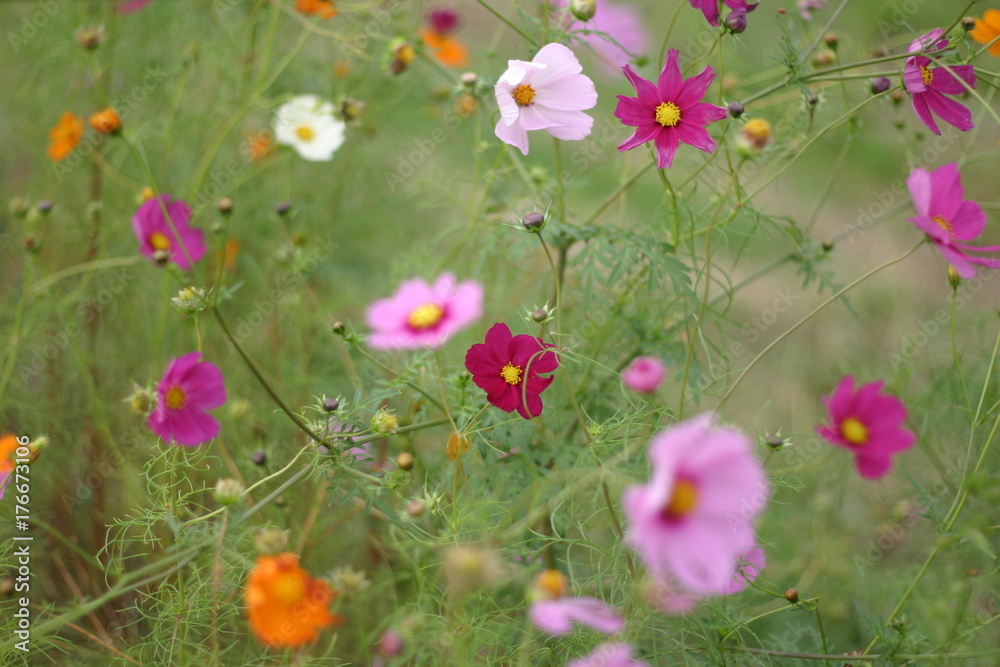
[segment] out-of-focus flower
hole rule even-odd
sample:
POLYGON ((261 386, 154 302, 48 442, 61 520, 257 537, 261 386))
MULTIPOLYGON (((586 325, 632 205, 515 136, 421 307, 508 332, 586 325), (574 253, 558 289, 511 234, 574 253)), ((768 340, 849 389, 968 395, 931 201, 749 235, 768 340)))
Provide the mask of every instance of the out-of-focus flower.
POLYGON ((316 640, 320 629, 343 623, 342 617, 330 613, 329 607, 337 594, 327 584, 314 578, 300 567, 297 556, 288 552, 272 556, 262 554, 247 579, 245 598, 250 625, 257 639, 267 646, 275 648, 295 648, 316 640))
POLYGON ((15 469, 15 464, 13 460, 13 456, 19 445, 18 437, 9 433, 0 437, 0 499, 4 498, 4 493, 7 486, 10 482, 12 474, 15 469))
POLYGON ((283 104, 277 109, 273 125, 274 132, 277 143, 290 146, 304 159, 311 161, 328 161, 332 159, 334 152, 344 143, 346 124, 336 117, 332 103, 325 101, 313 95, 300 95, 283 104))
MULTIPOLYGON (((967 131, 974 127, 971 110, 945 95, 958 95, 966 92, 966 87, 975 88, 976 76, 972 65, 933 66, 933 61, 925 55, 913 55, 905 61, 903 72, 904 86, 910 94, 915 112, 920 120, 937 136, 941 133, 933 115, 960 130, 967 131)), ((942 28, 937 28, 911 43, 907 52, 916 54, 925 51, 939 59, 944 55, 949 45, 942 28)))
POLYGON ((317 16, 321 19, 325 20, 335 17, 338 13, 332 1, 328 0, 296 0, 296 10, 305 15, 317 16))
MULTIPOLYGON (((994 41, 1000 34, 1000 10, 994 9, 986 9, 983 15, 982 19, 975 19, 975 28, 969 32, 970 36, 979 43, 984 45, 994 41)), ((991 55, 1000 57, 1000 40, 991 45, 988 51, 991 55)))
POLYGON ((223 405, 227 397, 222 373, 213 363, 201 361, 201 353, 194 352, 171 360, 157 388, 157 406, 147 419, 148 426, 165 441, 190 446, 201 444, 217 437, 220 427, 219 422, 205 410, 223 405))
POLYGON ((97 112, 90 117, 89 124, 97 131, 102 134, 110 135, 118 132, 122 126, 120 118, 114 109, 109 107, 97 112))
POLYGON ((587 597, 563 597, 567 583, 564 575, 556 570, 545 570, 537 577, 531 593, 535 599, 530 606, 529 615, 535 626, 549 634, 558 635, 570 632, 574 623, 579 623, 606 633, 613 634, 624 628, 624 620, 607 604, 595 598, 587 597))
POLYGON ((126 0, 119 2, 116 8, 117 13, 124 14, 134 13, 148 6, 154 0, 126 0))
POLYGON ((459 433, 452 433, 447 440, 446 451, 448 456, 451 461, 455 461, 470 449, 470 445, 468 439, 463 435, 459 433))
POLYGON ((683 79, 678 60, 678 51, 671 48, 656 85, 640 77, 627 65, 621 68, 635 89, 638 97, 617 96, 619 101, 614 114, 625 125, 637 128, 633 135, 618 147, 619 152, 629 150, 652 140, 657 150, 657 166, 661 169, 670 167, 680 143, 687 143, 707 153, 714 151, 717 145, 706 130, 705 125, 726 117, 727 109, 700 101, 715 77, 715 72, 710 66, 694 77, 683 79))
POLYGON ((104 29, 102 25, 94 25, 92 26, 84 26, 79 28, 74 31, 74 37, 79 45, 88 50, 96 49, 104 40, 104 29))
MULTIPOLYGON (((622 66, 630 63, 645 52, 648 42, 648 34, 642 17, 636 8, 628 4, 616 4, 606 0, 597 0, 595 8, 596 12, 591 19, 585 21, 568 19, 567 31, 588 45, 595 53, 608 73, 617 73, 622 66)), ((559 0, 555 7, 562 7, 566 5, 567 0, 559 0)))
POLYGON ((984 231, 986 216, 978 203, 964 200, 964 192, 956 163, 948 163, 931 172, 923 169, 915 169, 908 178, 907 185, 918 215, 907 219, 925 233, 942 255, 955 269, 959 276, 969 279, 975 275, 974 265, 1000 269, 1000 260, 970 256, 964 251, 983 251, 992 252, 1000 250, 1000 246, 973 246, 956 242, 974 239, 984 231))
POLYGON ((549 373, 555 371, 559 364, 558 357, 547 349, 552 347, 538 338, 524 334, 513 336, 506 324, 497 323, 486 333, 485 342, 473 345, 467 352, 465 363, 476 385, 487 392, 487 400, 493 405, 507 412, 517 411, 525 420, 541 415, 543 405, 540 395, 553 381, 553 377, 542 378, 538 373, 549 373))
POLYGON ((797 5, 799 13, 804 20, 808 21, 812 19, 814 11, 825 9, 828 0, 799 0, 797 5))
POLYGON ((244 143, 246 159, 252 162, 258 162, 262 161, 274 153, 276 149, 272 134, 269 130, 262 130, 247 136, 244 143))
POLYGON ((573 52, 562 44, 552 43, 544 46, 531 61, 509 60, 507 69, 501 76, 495 86, 495 93, 501 116, 495 128, 496 136, 502 141, 518 148, 526 156, 529 150, 527 131, 544 130, 554 137, 565 140, 581 140, 589 136, 594 119, 582 111, 596 106, 597 92, 591 79, 582 74, 582 67, 573 52))
POLYGON ((741 127, 737 141, 737 147, 740 153, 747 157, 753 157, 766 147, 770 140, 771 136, 771 126, 769 122, 763 119, 755 118, 749 120, 741 127))
POLYGON ((476 281, 465 281, 457 284, 453 273, 443 273, 432 286, 421 279, 412 279, 404 282, 392 297, 379 300, 369 306, 366 317, 368 325, 373 329, 367 340, 369 345, 376 349, 399 349, 438 348, 452 335, 465 328, 482 315, 483 286, 476 281))
POLYGON ((641 356, 634 359, 622 373, 622 380, 627 387, 635 392, 651 394, 655 392, 665 377, 665 367, 661 361, 654 357, 641 356))
POLYGON ((902 425, 907 417, 907 412, 901 401, 894 396, 880 394, 885 382, 878 381, 863 385, 854 392, 854 377, 846 376, 838 384, 831 395, 822 399, 828 410, 831 425, 819 425, 816 430, 819 435, 833 444, 851 451, 856 456, 856 466, 859 474, 868 479, 877 479, 885 475, 892 466, 891 456, 912 447, 916 436, 902 425))
POLYGON ((723 594, 729 589, 738 561, 755 543, 752 520, 763 508, 769 495, 769 487, 761 466, 753 454, 750 439, 741 432, 727 428, 715 428, 711 414, 707 413, 673 426, 654 437, 648 452, 652 468, 649 483, 626 488, 622 503, 629 524, 625 536, 626 542, 637 550, 652 575, 658 577, 674 576, 688 591, 700 594, 723 594))
MULTIPOLYGON (((718 0, 688 0, 694 8, 700 10, 710 25, 714 26, 718 26, 720 17, 718 0)), ((756 4, 751 5, 744 0, 724 0, 724 5, 731 9, 729 17, 745 17, 746 14, 756 9, 758 5, 756 4)))
POLYGON ((442 566, 447 588, 450 594, 460 596, 476 589, 497 584, 504 580, 507 575, 506 568, 494 550, 470 545, 457 544, 446 548, 442 556, 442 566))
POLYGON ((54 161, 63 161, 77 146, 84 135, 84 122, 82 117, 77 116, 69 111, 65 111, 59 121, 49 132, 49 138, 50 142, 47 151, 49 158, 54 161))
POLYGON ((465 66, 468 61, 467 49, 464 44, 452 34, 459 24, 459 19, 457 13, 448 9, 439 9, 428 12, 426 27, 419 31, 419 36, 434 58, 447 67, 460 68, 465 66))
POLYGON ((198 262, 205 253, 204 232, 188 226, 192 211, 187 203, 182 200, 170 201, 170 195, 162 195, 158 198, 152 198, 141 205, 132 219, 133 229, 140 244, 140 252, 151 259, 158 260, 158 252, 184 270, 189 270, 192 264, 198 262))
POLYGON ((568 662, 565 667, 648 667, 648 663, 633 658, 633 649, 631 645, 620 643, 605 643, 597 646, 589 655, 568 662))
POLYGON ((738 560, 735 572, 728 585, 723 589, 722 594, 731 595, 741 592, 750 586, 764 568, 766 563, 765 551, 757 545, 745 551, 738 560))

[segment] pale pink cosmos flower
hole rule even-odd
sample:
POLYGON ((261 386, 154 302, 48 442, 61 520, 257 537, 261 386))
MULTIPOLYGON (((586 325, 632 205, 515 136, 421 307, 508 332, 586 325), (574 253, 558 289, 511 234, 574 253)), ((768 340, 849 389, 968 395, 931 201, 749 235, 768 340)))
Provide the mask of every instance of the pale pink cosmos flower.
MULTIPOLYGON (((661 611, 671 615, 680 615, 692 612, 705 597, 684 590, 672 576, 653 578, 645 592, 651 603, 661 611)), ((732 595, 747 589, 765 566, 765 554, 762 548, 754 546, 743 553, 739 558, 734 572, 729 582, 718 594, 724 595, 732 595)))
POLYGON ((925 233, 946 260, 953 266, 960 276, 971 279, 975 274, 974 264, 990 268, 1000 268, 1000 260, 970 256, 963 251, 985 251, 990 252, 1000 250, 1000 246, 972 246, 956 242, 974 239, 984 231, 986 216, 981 207, 975 202, 963 200, 964 192, 956 162, 941 166, 932 172, 922 169, 915 169, 906 181, 918 215, 907 219, 925 233))
POLYGON ((854 392, 854 377, 846 376, 840 382, 829 397, 824 397, 823 401, 828 410, 831 425, 818 425, 816 432, 822 437, 833 444, 851 451, 856 456, 856 467, 860 475, 868 479, 877 479, 885 475, 891 468, 893 455, 911 448, 916 440, 915 435, 903 426, 908 414, 901 401, 894 396, 880 394, 885 382, 878 381, 863 385, 854 392))
MULTIPOLYGON (((906 60, 903 71, 903 79, 906 90, 910 93, 914 110, 920 120, 937 136, 941 133, 933 115, 960 130, 967 131, 974 127, 971 111, 960 103, 945 96, 963 94, 969 88, 975 88, 976 78, 973 65, 950 65, 946 68, 933 65, 933 61, 925 55, 915 55, 906 60)), ((927 52, 939 59, 949 47, 942 28, 937 28, 913 41, 908 49, 909 53, 927 52)))
POLYGON ((610 606, 598 599, 589 597, 573 597, 534 601, 529 610, 530 617, 535 626, 553 636, 570 632, 574 622, 579 623, 608 634, 614 634, 624 628, 624 621, 610 606))
POLYGON ((662 382, 666 373, 664 364, 658 359, 654 357, 636 357, 622 373, 622 381, 632 391, 649 394, 654 393, 662 382))
POLYGON ((798 5, 798 10, 803 19, 808 21, 812 19, 814 11, 825 9, 828 0, 799 0, 798 5))
POLYGON ((454 274, 444 272, 432 286, 421 279, 412 279, 403 283, 392 297, 379 300, 370 305, 367 312, 367 323, 373 330, 367 340, 369 345, 376 349, 397 349, 438 348, 452 335, 478 319, 482 312, 483 286, 476 281, 467 281, 456 284, 454 274))
MULTIPOLYGON (((569 32, 592 48, 607 72, 614 74, 622 67, 645 53, 648 41, 648 34, 643 19, 636 8, 628 4, 617 4, 602 0, 596 0, 596 13, 590 21, 579 21, 569 14, 567 26, 569 32)), ((569 0, 559 0, 555 5, 564 8, 569 0)))
POLYGON ((650 573, 657 577, 673 576, 688 591, 699 594, 725 593, 729 588, 739 560, 755 543, 752 521, 763 508, 769 495, 769 486, 761 466, 754 455, 749 437, 734 429, 716 427, 711 414, 707 413, 672 426, 655 436, 647 453, 652 469, 649 483, 626 488, 622 502, 628 525, 625 537, 627 543, 638 552, 650 573))
POLYGON ((552 43, 543 47, 530 62, 509 59, 507 68, 495 86, 495 94, 501 115, 495 129, 496 136, 502 141, 518 148, 524 155, 528 155, 529 147, 527 131, 544 130, 556 138, 566 140, 581 140, 589 136, 594 119, 582 111, 596 106, 597 92, 591 79, 582 74, 582 67, 573 52, 562 44, 552 43))
POLYGON ((633 649, 630 645, 621 643, 606 643, 598 646, 588 655, 567 663, 566 667, 648 667, 648 663, 633 658, 633 649))
POLYGON ((632 136, 618 147, 619 151, 630 150, 652 140, 657 150, 657 167, 662 169, 671 167, 676 152, 682 141, 710 154, 717 146, 705 128, 707 124, 724 118, 727 112, 724 108, 700 101, 715 77, 715 71, 710 67, 704 68, 700 74, 684 80, 679 65, 679 51, 671 48, 656 85, 640 77, 627 65, 622 68, 625 75, 636 90, 637 97, 617 95, 619 101, 614 114, 625 125, 637 128, 632 136))

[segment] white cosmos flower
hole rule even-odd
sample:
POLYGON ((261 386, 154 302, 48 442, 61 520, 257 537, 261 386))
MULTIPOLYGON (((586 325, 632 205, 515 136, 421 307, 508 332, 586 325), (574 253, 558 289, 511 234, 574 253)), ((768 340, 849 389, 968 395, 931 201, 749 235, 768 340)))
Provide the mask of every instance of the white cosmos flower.
POLYGON ((281 105, 277 110, 273 126, 277 143, 290 146, 304 159, 312 161, 331 161, 334 152, 344 143, 346 124, 334 116, 333 105, 313 95, 300 95, 281 105))

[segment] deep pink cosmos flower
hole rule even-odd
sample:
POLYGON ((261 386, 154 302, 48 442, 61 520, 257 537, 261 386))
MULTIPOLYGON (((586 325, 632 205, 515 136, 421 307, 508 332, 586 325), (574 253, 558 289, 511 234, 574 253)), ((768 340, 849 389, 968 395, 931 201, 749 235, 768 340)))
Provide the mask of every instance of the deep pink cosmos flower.
POLYGON ((879 394, 885 382, 878 381, 863 385, 855 393, 853 376, 845 376, 830 396, 823 398, 832 424, 817 426, 817 433, 831 443, 855 453, 857 471, 866 479, 877 479, 885 475, 891 468, 891 455, 911 448, 915 440, 915 435, 903 427, 907 412, 901 401, 893 396, 879 394))
POLYGON ((715 151, 716 144, 703 126, 726 117, 726 109, 700 101, 716 75, 710 66, 694 77, 684 80, 678 63, 678 51, 670 48, 667 60, 659 77, 657 85, 640 77, 627 65, 621 68, 636 90, 637 97, 617 96, 619 101, 614 114, 625 125, 637 128, 634 134, 617 148, 624 152, 652 140, 657 150, 657 166, 661 169, 671 167, 675 152, 682 141, 708 153, 715 151))
MULTIPOLYGON (((906 60, 903 71, 904 86, 911 96, 913 107, 919 119, 936 135, 941 134, 933 115, 960 130, 967 131, 974 127, 971 111, 960 103, 945 96, 962 94, 967 90, 962 81, 970 88, 975 88, 976 79, 973 65, 951 65, 947 68, 932 65, 931 59, 924 55, 915 55, 906 60)), ((908 49, 909 54, 924 51, 938 58, 944 55, 948 45, 943 29, 938 28, 912 42, 908 49)))
POLYGON ((654 393, 665 377, 665 368, 662 362, 656 357, 636 357, 622 373, 622 379, 625 385, 633 391, 640 393, 654 393))
MULTIPOLYGON (((593 49, 607 72, 616 74, 622 66, 631 62, 644 53, 648 42, 648 34, 642 17, 633 6, 626 4, 614 4, 605 0, 596 0, 596 12, 593 18, 586 22, 575 19, 570 13, 567 18, 566 29, 593 49)), ((568 0, 560 0, 553 6, 564 7, 568 4, 568 0)))
POLYGON ((212 362, 202 362, 200 353, 194 352, 172 360, 157 387, 157 407, 148 417, 147 425, 165 441, 191 446, 206 442, 216 437, 220 428, 219 422, 204 410, 222 406, 227 398, 222 372, 212 362))
POLYGON ((556 354, 546 350, 553 347, 538 338, 523 334, 513 336, 509 328, 504 323, 497 323, 486 333, 485 342, 473 345, 467 352, 465 366, 473 376, 474 383, 487 392, 487 400, 493 405, 507 412, 517 411, 526 420, 542 414, 543 405, 540 395, 553 381, 552 377, 542 378, 539 373, 551 373, 560 365, 556 354))
POLYGON ((480 317, 482 310, 483 288, 477 281, 467 281, 457 284, 452 273, 443 273, 432 286, 420 279, 414 279, 404 282, 392 297, 376 301, 368 308, 367 323, 374 331, 367 339, 370 346, 377 349, 414 349, 423 347, 438 348, 452 335, 464 328, 480 317))
POLYGON ((590 134, 594 119, 582 111, 596 106, 597 92, 591 79, 581 73, 582 67, 572 51, 561 44, 552 43, 543 47, 530 62, 509 59, 507 68, 495 86, 495 94, 501 115, 495 129, 496 136, 502 141, 518 148, 526 156, 529 149, 527 131, 544 130, 554 137, 566 140, 582 140, 590 134))
POLYGON ((169 201, 170 195, 162 195, 158 198, 151 198, 141 205, 132 219, 133 228, 140 245, 140 251, 143 255, 157 260, 157 253, 162 252, 167 260, 174 262, 179 268, 186 270, 201 259, 206 250, 203 231, 189 227, 191 210, 188 204, 182 200, 169 201), (169 221, 164 214, 164 207, 169 217, 169 221))
POLYGON ((711 414, 707 413, 673 426, 654 437, 648 452, 652 470, 649 482, 626 489, 621 503, 629 524, 624 538, 639 554, 654 577, 672 576, 689 591, 697 594, 725 593, 729 588, 739 560, 755 543, 752 521, 764 506, 769 494, 769 487, 761 466, 753 454, 750 439, 741 432, 727 428, 715 428, 711 414))
MULTIPOLYGON (((709 24, 713 26, 718 26, 720 13, 718 0, 688 0, 694 8, 702 11, 709 24)), ((750 12, 757 8, 757 4, 750 4, 743 0, 724 0, 724 4, 732 10, 730 14, 727 18, 727 22, 737 19, 735 17, 743 18, 750 12)))
POLYGON ((588 655, 567 663, 566 667, 648 667, 648 663, 633 658, 633 649, 629 644, 615 643, 606 643, 598 646, 588 655))
POLYGON ((964 251, 1000 251, 1000 246, 977 247, 955 242, 958 240, 971 240, 980 235, 985 228, 986 216, 978 203, 963 200, 964 193, 956 163, 950 163, 930 172, 923 169, 914 170, 906 182, 918 215, 907 220, 926 233, 945 259, 950 262, 961 277, 970 278, 975 275, 974 265, 996 268, 1000 267, 1000 260, 968 256, 964 251))
POLYGON ((426 19, 428 27, 435 32, 441 35, 446 35, 454 31, 459 26, 459 16, 455 11, 448 9, 435 9, 427 12, 426 19))

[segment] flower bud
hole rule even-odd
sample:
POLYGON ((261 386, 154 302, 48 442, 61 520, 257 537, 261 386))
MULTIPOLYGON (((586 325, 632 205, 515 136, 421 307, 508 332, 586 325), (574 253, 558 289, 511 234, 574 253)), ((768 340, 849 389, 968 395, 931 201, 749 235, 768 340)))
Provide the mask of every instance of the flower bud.
POLYGON ((251 459, 254 464, 258 466, 262 466, 266 464, 267 460, 266 452, 262 449, 255 449, 251 456, 251 459))
POLYGON ((8 208, 9 211, 12 216, 18 219, 23 219, 28 213, 30 206, 28 202, 24 197, 16 196, 9 201, 8 208))
POLYGON ((570 0, 569 7, 573 16, 582 21, 588 21, 594 17, 597 11, 596 0, 570 0))
POLYGON ((741 154, 747 157, 752 157, 758 154, 769 143, 771 136, 771 126, 769 122, 763 119, 755 118, 748 121, 741 127, 737 141, 737 147, 741 154))
POLYGON ((93 50, 99 47, 104 39, 104 28, 100 25, 95 26, 78 27, 74 32, 74 38, 80 46, 88 50, 93 50))
POLYGON ((408 452, 402 452, 397 456, 396 461, 398 467, 403 470, 411 470, 415 462, 413 455, 408 452))
POLYGON ((382 408, 374 415, 371 421, 372 428, 376 433, 383 434, 391 434, 399 425, 398 418, 386 408, 382 408))
POLYGON ((474 589, 498 583, 504 578, 503 564, 494 551, 465 545, 454 545, 447 548, 443 555, 443 572, 449 592, 456 595, 461 595, 474 589))
POLYGON ((799 600, 799 594, 795 588, 790 588, 785 591, 784 596, 787 601, 792 604, 797 604, 799 600))
POLYGON ((343 322, 335 321, 331 326, 332 333, 343 336, 346 331, 346 327, 343 322))
POLYGON ((275 211, 279 216, 284 217, 288 215, 292 208, 292 204, 288 202, 281 202, 275 206, 275 211))
POLYGON ((233 210, 234 206, 234 202, 232 198, 228 197, 222 197, 217 203, 217 207, 220 213, 224 215, 229 215, 233 210))
POLYGON ((132 395, 125 399, 128 404, 132 412, 145 416, 149 415, 155 408, 156 400, 154 393, 147 388, 142 387, 138 385, 134 385, 134 390, 132 395))
POLYGON ((532 311, 531 316, 532 320, 537 323, 541 323, 547 320, 549 316, 549 314, 547 310, 543 308, 539 308, 532 311))
POLYGON ((392 60, 390 66, 390 70, 392 74, 397 75, 405 71, 416 59, 416 53, 414 49, 409 43, 395 44, 392 49, 392 60))
POLYGON ((733 118, 739 118, 744 112, 744 107, 742 103, 738 101, 733 101, 728 104, 727 109, 729 116, 733 118))
POLYGON ((14 591, 15 587, 15 583, 12 578, 7 577, 3 577, 0 581, 0 596, 7 597, 11 595, 14 591))
POLYGON ((323 399, 322 406, 325 412, 331 413, 337 411, 339 407, 339 401, 337 398, 329 397, 323 399))
POLYGON ((836 49, 839 44, 839 36, 834 33, 829 33, 824 36, 824 43, 832 49, 836 49))
POLYGON ((836 53, 831 49, 825 49, 816 53, 813 59, 813 63, 818 67, 826 67, 832 65, 836 60, 836 53))
POLYGON ((463 86, 470 89, 474 89, 478 82, 478 75, 473 72, 464 72, 460 77, 460 81, 463 86))
POLYGON ((830 252, 835 246, 835 242, 831 239, 826 239, 822 242, 821 246, 824 252, 830 252))
POLYGON ((880 94, 888 90, 891 86, 891 80, 887 77, 875 77, 870 81, 870 86, 872 94, 880 94))
POLYGON ((552 599, 561 598, 565 593, 568 582, 566 576, 557 570, 551 569, 546 569, 536 577, 535 584, 536 591, 546 597, 552 599))
POLYGON ((49 445, 49 439, 45 436, 40 436, 29 442, 28 447, 29 452, 27 457, 29 465, 33 463, 39 458, 41 451, 49 445))
POLYGON ((533 212, 523 216, 522 223, 523 227, 528 231, 533 233, 537 233, 541 231, 545 225, 546 220, 545 215, 539 212, 533 212))
POLYGON ((747 26, 747 20, 746 13, 741 11, 739 12, 733 11, 725 18, 725 24, 729 31, 734 34, 739 34, 745 31, 747 26))
POLYGON ((973 30, 976 28, 977 22, 975 18, 971 17, 963 17, 961 21, 961 25, 964 30, 968 32, 973 30))
POLYGON ((957 289, 961 285, 962 281, 961 277, 958 273, 954 266, 949 265, 947 271, 947 278, 950 285, 953 289, 957 289))
POLYGON ((253 537, 253 541, 255 549, 260 555, 274 555, 285 552, 288 546, 288 536, 286 532, 276 528, 263 528, 256 532, 253 537))
POLYGON ((122 124, 119 116, 111 107, 101 110, 90 117, 89 122, 92 128, 102 134, 109 135, 117 134, 121 130, 122 124))
POLYGON ((404 646, 404 641, 402 635, 393 629, 388 629, 382 633, 379 639, 378 646, 378 650, 381 655, 387 657, 394 657, 402 653, 404 646))
POLYGON ((781 448, 785 443, 784 439, 782 436, 774 434, 775 435, 768 435, 765 439, 765 443, 769 449, 776 450, 781 448))
POLYGON ((50 213, 53 207, 53 203, 48 200, 42 200, 37 203, 36 207, 39 213, 44 214, 50 213))
POLYGON ((190 287, 182 289, 178 292, 178 296, 171 299, 171 303, 181 312, 185 314, 192 315, 202 311, 207 308, 207 304, 205 296, 205 290, 201 288, 190 287))
POLYGON ((356 120, 363 114, 365 107, 365 103, 351 98, 345 98, 341 104, 337 115, 345 122, 351 122, 356 120))
POLYGON ((422 499, 411 499, 406 506, 406 511, 409 516, 415 518, 424 514, 428 508, 427 502, 422 499))
POLYGON ((251 406, 248 400, 244 399, 239 399, 231 402, 230 407, 230 414, 234 420, 241 420, 248 414, 251 406))
POLYGON ((334 587, 347 596, 356 596, 361 593, 369 587, 371 583, 364 572, 356 570, 349 566, 344 566, 338 568, 331 572, 329 578, 334 587))
POLYGON ((169 263, 170 256, 168 251, 160 249, 156 249, 153 254, 153 259, 156 264, 160 266, 165 266, 169 263))
POLYGON ((213 495, 217 503, 224 506, 233 505, 239 503, 242 498, 245 491, 245 486, 238 480, 230 478, 218 479, 213 495))

